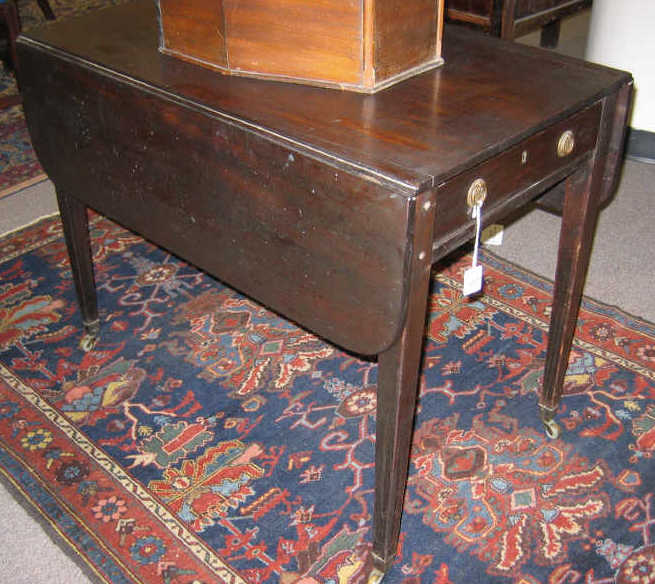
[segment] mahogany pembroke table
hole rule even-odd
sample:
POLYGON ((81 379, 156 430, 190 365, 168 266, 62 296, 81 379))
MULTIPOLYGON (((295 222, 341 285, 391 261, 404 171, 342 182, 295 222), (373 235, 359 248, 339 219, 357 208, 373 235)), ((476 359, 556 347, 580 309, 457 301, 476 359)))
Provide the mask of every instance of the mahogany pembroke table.
POLYGON ((376 568, 384 574, 393 562, 400 530, 431 265, 474 235, 469 204, 484 197, 484 222, 496 221, 559 183, 563 184, 563 215, 547 359, 539 407, 549 433, 556 434, 553 418, 559 401, 599 207, 615 187, 632 84, 628 74, 461 30, 447 30, 443 41, 445 64, 372 95, 222 75, 158 52, 156 11, 152 0, 139 0, 47 26, 19 37, 20 83, 29 129, 40 161, 55 185, 88 344, 100 330, 86 215, 88 206, 128 227, 349 352, 378 356, 379 369, 373 550, 376 568))

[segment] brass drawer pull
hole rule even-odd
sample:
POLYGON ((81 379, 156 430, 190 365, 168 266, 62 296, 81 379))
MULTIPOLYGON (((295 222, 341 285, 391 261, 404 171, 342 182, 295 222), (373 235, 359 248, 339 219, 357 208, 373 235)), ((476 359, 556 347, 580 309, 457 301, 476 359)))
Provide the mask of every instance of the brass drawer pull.
POLYGON ((572 130, 568 130, 562 133, 558 141, 557 148, 557 153, 558 157, 562 158, 568 156, 573 152, 575 145, 575 136, 572 130))
POLYGON ((484 201, 487 195, 487 186, 485 180, 481 178, 476 178, 471 184, 468 191, 467 196, 467 205, 471 208, 481 205, 484 201))

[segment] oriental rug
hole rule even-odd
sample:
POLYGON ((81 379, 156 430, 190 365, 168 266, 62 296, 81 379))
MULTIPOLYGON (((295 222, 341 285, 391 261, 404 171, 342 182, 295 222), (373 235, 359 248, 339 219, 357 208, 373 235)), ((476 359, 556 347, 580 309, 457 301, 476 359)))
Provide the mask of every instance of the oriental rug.
MULTIPOLYGON (((371 567, 370 548, 374 463, 377 366, 323 342, 156 247, 99 216, 92 217, 92 239, 102 325, 102 335, 93 352, 80 351, 81 324, 59 221, 53 217, 0 240, 0 475, 17 489, 103 582, 150 584, 251 583, 353 584, 365 582, 371 567)), ((466 301, 459 288, 467 256, 434 272, 408 488, 397 560, 385 581, 393 584, 544 583, 655 583, 655 326, 600 303, 584 300, 558 418, 563 428, 559 439, 547 440, 537 415, 536 397, 542 376, 551 297, 551 283, 485 253, 486 277, 484 295, 466 301)))

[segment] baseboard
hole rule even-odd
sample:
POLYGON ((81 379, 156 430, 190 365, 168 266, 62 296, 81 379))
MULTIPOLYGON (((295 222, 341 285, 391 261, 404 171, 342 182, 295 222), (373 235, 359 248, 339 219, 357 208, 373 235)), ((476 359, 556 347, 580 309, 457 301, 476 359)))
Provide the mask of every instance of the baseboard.
POLYGON ((627 158, 638 161, 655 164, 655 132, 640 130, 629 128, 627 136, 625 153, 627 158))

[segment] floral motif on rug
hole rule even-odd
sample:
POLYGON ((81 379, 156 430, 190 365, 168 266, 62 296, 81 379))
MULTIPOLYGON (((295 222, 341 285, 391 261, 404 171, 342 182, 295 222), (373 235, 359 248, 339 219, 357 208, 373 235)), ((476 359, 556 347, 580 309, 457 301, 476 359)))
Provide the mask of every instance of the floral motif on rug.
MULTIPOLYGON (((92 217, 91 232, 101 315, 101 339, 89 354, 77 348, 82 328, 59 222, 55 217, 0 240, 0 474, 42 513, 102 581, 183 584, 204 582, 361 584, 373 568, 370 553, 373 494, 377 364, 344 353, 102 217, 92 217)), ((550 307, 550 283, 485 253, 485 294, 466 300, 459 291, 467 257, 435 269, 402 530, 397 559, 384 582, 408 584, 463 584, 470 581, 514 584, 655 583, 655 464, 655 326, 590 300, 583 301, 558 418, 563 428, 559 439, 547 440, 535 406, 543 372, 550 307)))

